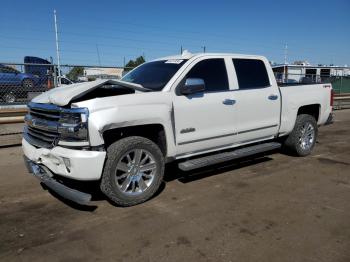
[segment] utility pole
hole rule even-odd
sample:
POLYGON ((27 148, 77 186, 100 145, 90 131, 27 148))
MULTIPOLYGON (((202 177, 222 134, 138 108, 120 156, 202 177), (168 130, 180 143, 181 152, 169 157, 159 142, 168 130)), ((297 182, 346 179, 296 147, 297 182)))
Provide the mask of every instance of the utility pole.
POLYGON ((96 43, 96 47, 98 59, 99 66, 101 66, 100 54, 99 51, 98 46, 96 43))
POLYGON ((204 53, 206 53, 206 46, 202 46, 203 52, 204 53))
POLYGON ((54 10, 54 17, 55 29, 56 45, 57 64, 58 72, 58 82, 59 86, 61 84, 61 80, 60 75, 61 77, 60 62, 60 54, 59 45, 58 34, 57 19, 56 14, 56 10, 54 10))
POLYGON ((181 44, 180 54, 182 55, 183 52, 183 48, 181 44))

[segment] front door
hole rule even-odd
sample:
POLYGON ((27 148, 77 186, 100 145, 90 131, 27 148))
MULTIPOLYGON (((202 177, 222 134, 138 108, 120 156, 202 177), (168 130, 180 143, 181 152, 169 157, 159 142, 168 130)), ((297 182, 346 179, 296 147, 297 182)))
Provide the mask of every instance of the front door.
POLYGON ((174 108, 175 136, 177 147, 177 153, 179 157, 185 152, 196 153, 232 145, 235 140, 235 123, 236 123, 234 106, 233 93, 229 88, 229 84, 225 62, 224 58, 212 58, 199 61, 189 70, 184 79, 193 78, 199 78, 204 80, 206 91, 190 95, 184 95, 178 94, 174 96, 174 108))

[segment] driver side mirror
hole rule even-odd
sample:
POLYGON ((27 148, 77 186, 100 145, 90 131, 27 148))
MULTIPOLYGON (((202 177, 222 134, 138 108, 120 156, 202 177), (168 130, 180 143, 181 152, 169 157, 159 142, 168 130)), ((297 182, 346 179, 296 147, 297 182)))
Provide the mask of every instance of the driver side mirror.
POLYGON ((182 95, 188 95, 197 93, 205 91, 205 83, 203 79, 199 78, 187 78, 184 85, 180 87, 180 90, 179 90, 182 95))

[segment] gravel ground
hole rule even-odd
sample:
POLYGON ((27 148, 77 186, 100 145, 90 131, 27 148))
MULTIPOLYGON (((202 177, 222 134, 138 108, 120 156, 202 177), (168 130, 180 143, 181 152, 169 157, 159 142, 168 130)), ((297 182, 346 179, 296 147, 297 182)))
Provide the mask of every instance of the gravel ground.
POLYGON ((203 261, 279 261, 317 261, 350 261, 350 110, 336 112, 336 121, 333 125, 321 128, 317 145, 312 155, 304 158, 293 157, 277 153, 240 163, 234 162, 189 173, 182 173, 174 166, 167 167, 167 180, 158 196, 139 206, 124 208, 115 207, 96 191, 94 198, 95 208, 82 208, 63 201, 42 188, 36 179, 27 173, 23 165, 21 147, 0 148, 0 261, 203 261))

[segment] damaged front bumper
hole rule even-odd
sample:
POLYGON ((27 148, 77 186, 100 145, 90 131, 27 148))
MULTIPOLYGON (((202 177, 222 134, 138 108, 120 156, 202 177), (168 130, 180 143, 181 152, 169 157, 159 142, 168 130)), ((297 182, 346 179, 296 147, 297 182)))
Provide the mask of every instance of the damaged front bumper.
POLYGON ((92 151, 76 150, 60 147, 58 146, 51 149, 43 148, 38 148, 33 146, 23 139, 22 144, 25 162, 29 172, 31 173, 50 189, 66 199, 82 205, 87 205, 90 201, 91 195, 79 191, 70 187, 65 183, 61 183, 61 181, 71 180, 74 181, 95 181, 101 178, 106 152, 102 151, 92 151))
POLYGON ((75 180, 86 181, 99 180, 102 174, 106 153, 105 151, 87 151, 74 149, 70 149, 59 146, 57 146, 51 149, 34 147, 23 138, 22 143, 23 152, 26 157, 35 163, 45 166, 53 173, 60 176, 75 180))
POLYGON ((91 199, 91 195, 66 186, 55 179, 53 173, 46 167, 42 165, 37 164, 33 161, 24 156, 24 160, 29 173, 31 173, 45 185, 50 189, 62 197, 68 200, 72 201, 81 205, 88 205, 91 199))

